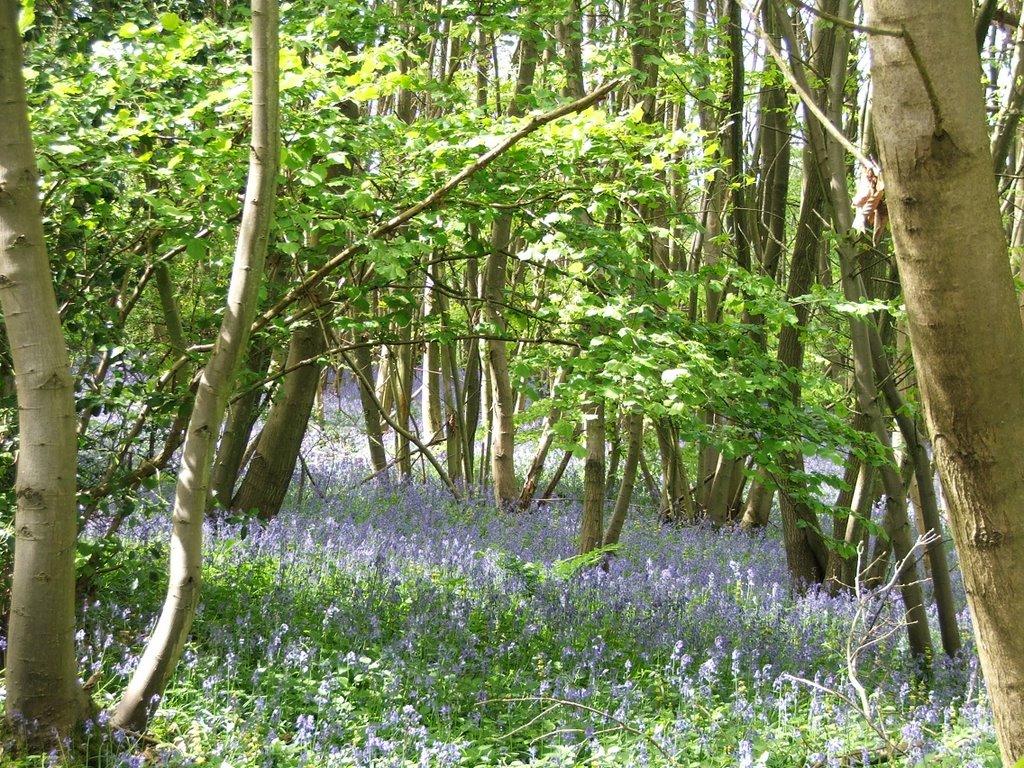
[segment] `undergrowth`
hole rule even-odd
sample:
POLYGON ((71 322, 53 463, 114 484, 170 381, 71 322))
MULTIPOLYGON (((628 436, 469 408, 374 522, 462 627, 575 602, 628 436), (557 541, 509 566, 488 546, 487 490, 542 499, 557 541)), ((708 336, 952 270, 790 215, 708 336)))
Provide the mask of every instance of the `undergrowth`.
MULTIPOLYGON (((21 759, 13 765, 167 766, 373 766, 378 768, 524 766, 830 766, 871 764, 947 766, 998 766, 990 716, 969 638, 962 658, 936 661, 931 681, 922 682, 899 637, 881 645, 861 664, 862 680, 871 692, 872 724, 842 700, 850 691, 843 653, 853 607, 849 598, 793 591, 788 585, 781 546, 772 537, 664 527, 642 516, 630 522, 620 550, 600 555, 604 568, 571 557, 579 509, 570 503, 520 515, 498 515, 484 499, 456 504, 441 491, 424 485, 382 483, 298 503, 266 528, 223 525, 209 529, 202 602, 183 661, 145 737, 109 733, 104 715, 91 724, 79 752, 21 759)), ((79 649, 84 677, 95 676, 95 702, 108 709, 127 682, 163 596, 166 525, 159 515, 138 521, 83 592, 79 649)), ((341 487, 328 475, 321 489, 341 487)))

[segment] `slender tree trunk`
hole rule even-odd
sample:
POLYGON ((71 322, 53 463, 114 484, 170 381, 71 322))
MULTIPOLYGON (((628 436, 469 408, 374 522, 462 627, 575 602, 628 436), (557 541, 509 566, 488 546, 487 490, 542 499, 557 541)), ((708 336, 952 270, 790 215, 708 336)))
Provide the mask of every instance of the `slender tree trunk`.
POLYGON ((76 463, 77 449, 74 386, 45 247, 35 161, 22 76, 21 40, 17 19, 20 2, 0 2, 0 120, 5 138, 0 141, 0 304, 14 368, 19 417, 19 455, 15 485, 16 498, 14 567, 6 655, 6 716, 17 737, 34 749, 57 749, 87 714, 87 699, 78 678, 74 644, 75 618, 76 463))
POLYGON ((395 430, 395 452, 401 478, 410 478, 412 474, 412 456, 410 435, 412 424, 413 373, 414 373, 412 338, 412 328, 411 323, 400 328, 400 339, 403 343, 399 345, 395 353, 396 366, 392 369, 393 375, 391 381, 395 405, 395 420, 401 429, 395 430))
POLYGON ((691 522, 696 519, 697 511, 691 492, 689 482, 679 449, 676 430, 669 417, 661 419, 655 426, 662 464, 661 505, 660 514, 663 520, 678 523, 691 522))
MULTIPOLYGON (((563 455, 558 465, 553 473, 540 497, 540 503, 545 503, 554 499, 554 495, 573 455, 572 450, 566 450, 563 455)), ((579 428, 574 433, 573 440, 578 439, 579 435, 579 428)))
MULTIPOLYGON (((480 420, 482 392, 482 374, 479 350, 479 339, 471 338, 465 344, 465 369, 463 377, 462 398, 459 407, 462 413, 464 477, 471 483, 473 479, 476 460, 476 438, 480 420)), ((473 271, 475 259, 471 259, 467 267, 467 274, 473 271)), ((467 286, 475 286, 475 281, 471 282, 467 275, 467 286)))
POLYGON ((311 323, 297 327, 292 332, 286 364, 286 370, 279 397, 274 400, 245 475, 231 503, 231 508, 245 513, 255 510, 260 520, 269 520, 278 514, 292 480, 320 381, 321 365, 315 362, 299 366, 302 361, 314 359, 326 348, 324 330, 315 315, 311 323))
MULTIPOLYGON (((236 399, 228 405, 224 427, 213 466, 210 485, 212 497, 219 506, 225 509, 230 507, 237 481, 242 469, 242 463, 261 407, 262 387, 252 387, 240 393, 236 399)), ((269 348, 257 342, 250 348, 246 368, 250 374, 261 375, 266 372, 271 356, 269 348)))
POLYGON ((1019 465, 1019 449, 1024 439, 1024 335, 1010 271, 988 145, 988 136, 969 3, 943 2, 926 7, 912 0, 867 0, 868 24, 899 33, 870 35, 876 128, 897 259, 904 288, 915 362, 936 462, 942 479, 1004 764, 1011 765, 1024 756, 1024 638, 1019 621, 1024 609, 1024 514, 1024 486, 1019 465))
POLYGON ((961 648, 959 628, 956 617, 957 613, 943 537, 943 528, 933 482, 934 478, 931 462, 916 423, 907 413, 904 401, 899 391, 879 334, 874 332, 869 334, 878 388, 882 391, 897 423, 906 446, 913 473, 917 481, 919 509, 924 526, 920 533, 931 533, 933 541, 925 547, 931 565, 931 575, 941 637, 944 650, 948 656, 954 657, 961 648))
POLYGON ((563 58, 566 81, 563 91, 563 95, 573 99, 583 98, 585 91, 583 72, 582 37, 582 13, 580 0, 570 0, 567 14, 556 26, 556 35, 563 52, 563 58))
MULTIPOLYGON (((442 417, 441 394, 442 380, 440 347, 437 341, 428 341, 425 345, 422 357, 421 409, 424 435, 428 444, 443 433, 444 421, 442 417)), ((427 266, 422 307, 422 316, 424 321, 429 321, 439 313, 436 304, 434 283, 437 278, 438 264, 427 266)))
POLYGON ((774 485, 768 485, 769 479, 763 468, 758 467, 747 497, 740 524, 741 528, 746 530, 759 529, 767 525, 770 515, 772 501, 775 495, 774 485))
POLYGON ((731 501, 731 496, 733 473, 740 469, 736 459, 719 452, 718 459, 709 488, 706 501, 706 509, 707 517, 715 527, 721 527, 729 521, 729 508, 731 501))
MULTIPOLYGON (((812 157, 804 155, 804 184, 786 296, 793 303, 797 321, 796 325, 786 325, 780 331, 777 356, 780 363, 795 371, 803 369, 804 349, 802 333, 809 319, 809 306, 796 300, 809 292, 814 280, 814 271, 821 233, 820 209, 824 201, 824 194, 812 157)), ((825 576, 828 555, 819 528, 817 516, 795 497, 803 496, 805 489, 798 486, 791 470, 786 480, 787 489, 779 496, 783 534, 790 571, 795 579, 808 583, 820 582, 825 576)), ((802 396, 799 379, 794 377, 790 386, 791 401, 798 406, 802 396)), ((781 460, 783 464, 792 470, 803 466, 803 457, 788 455, 781 460)))
MULTIPOLYGON (((874 507, 879 495, 877 470, 866 462, 861 462, 857 476, 850 507, 852 512, 836 532, 846 544, 855 550, 868 545, 865 522, 871 520, 874 507)), ((856 556, 842 558, 836 553, 830 553, 829 571, 827 576, 836 578, 840 586, 852 591, 856 580, 861 575, 857 569, 861 567, 856 556)))
POLYGON ((388 465, 381 424, 381 415, 377 405, 377 401, 370 383, 373 379, 371 349, 366 343, 367 336, 360 336, 356 347, 354 348, 352 357, 357 368, 355 372, 358 385, 364 420, 364 426, 374 473, 384 472, 388 465))
MULTIPOLYGON (((544 427, 530 467, 526 475, 518 501, 520 509, 527 509, 532 502, 548 454, 555 437, 555 427, 562 415, 560 407, 553 406, 546 417, 544 427)), ((566 365, 559 368, 552 384, 552 395, 556 395, 556 390, 564 383, 570 367, 566 365)))
POLYGON ((586 453, 584 469, 584 491, 583 508, 579 544, 579 554, 584 554, 602 545, 604 533, 603 520, 605 500, 605 434, 604 403, 600 402, 584 408, 586 453))
MULTIPOLYGON (((932 655, 931 639, 916 562, 911 555, 912 540, 909 535, 905 490, 893 463, 890 439, 877 400, 876 380, 870 346, 869 320, 851 316, 850 327, 854 365, 854 384, 859 409, 866 418, 870 429, 890 458, 890 462, 880 468, 886 499, 883 526, 890 537, 897 560, 901 563, 898 576, 901 594, 906 608, 908 641, 913 654, 926 662, 932 655)), ((833 228, 842 237, 837 244, 844 297, 850 302, 860 301, 866 294, 860 275, 856 251, 850 239, 853 221, 852 206, 846 182, 846 167, 839 142, 827 134, 819 122, 808 120, 808 139, 822 179, 826 181, 833 228)), ((833 49, 828 58, 834 81, 838 62, 844 62, 841 71, 845 72, 849 30, 830 24, 821 36, 823 47, 833 49)), ((794 32, 787 16, 785 20, 783 34, 790 49, 793 73, 805 95, 812 92, 803 63, 798 56, 794 32)), ((841 104, 832 103, 833 123, 841 118, 841 104)))
POLYGON ((633 410, 626 416, 627 449, 625 462, 623 468, 623 478, 616 499, 615 505, 604 536, 604 545, 618 544, 619 540, 632 498, 640 458, 642 451, 644 417, 641 411, 633 410))
POLYGON ((143 732, 181 656, 198 603, 201 574, 202 531, 214 450, 234 376, 245 352, 258 301, 258 292, 266 256, 280 156, 278 109, 278 8, 275 0, 252 0, 252 49, 253 109, 249 175, 224 320, 200 382, 187 431, 175 496, 168 592, 161 615, 136 670, 111 720, 115 726, 143 732))
MULTIPOLYGON (((486 343, 490 379, 492 476, 495 498, 499 506, 511 506, 518 497, 514 465, 514 413, 515 399, 510 380, 507 343, 499 338, 489 338, 486 343)), ((486 264, 483 295, 484 299, 484 317, 493 332, 503 333, 505 326, 503 312, 505 274, 507 266, 510 237, 511 217, 503 214, 495 223, 492 238, 492 249, 486 264)))
MULTIPOLYGON (((514 427, 515 397, 510 381, 507 342, 493 337, 495 329, 500 334, 506 327, 504 316, 505 286, 512 227, 512 215, 503 212, 493 223, 490 252, 486 261, 482 294, 483 302, 483 317, 492 330, 492 337, 486 341, 487 358, 491 387, 491 467, 495 498, 499 506, 511 506, 518 497, 514 465, 515 431, 514 427)), ((520 42, 517 80, 507 113, 514 118, 524 115, 524 101, 534 82, 539 55, 537 40, 541 32, 530 25, 520 42)))

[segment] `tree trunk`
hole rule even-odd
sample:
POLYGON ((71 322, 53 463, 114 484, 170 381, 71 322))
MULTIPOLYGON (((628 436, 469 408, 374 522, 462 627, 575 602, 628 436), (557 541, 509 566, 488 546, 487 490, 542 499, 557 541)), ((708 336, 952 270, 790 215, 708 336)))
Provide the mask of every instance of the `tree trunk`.
MULTIPOLYGON (((421 408, 423 428, 423 435, 429 444, 442 435, 445 423, 442 414, 442 404, 441 390, 442 386, 441 355, 440 344, 436 341, 427 341, 422 355, 421 398, 421 408)), ((438 276, 439 264, 434 264, 427 267, 426 271, 422 308, 422 316, 425 324, 439 313, 436 306, 434 284, 438 276)))
POLYGON ((1024 637, 1018 620, 1024 609, 1024 515, 1024 489, 1019 464, 1019 449, 1024 437, 1024 332, 1019 315, 996 193, 969 4, 949 2, 925 6, 911 0, 870 0, 865 3, 870 25, 900 32, 870 35, 876 126, 896 253, 906 300, 914 358, 937 465, 943 482, 1004 764, 1011 765, 1024 756, 1024 637))
MULTIPOLYGON (((804 345, 802 333, 809 319, 810 307, 797 298, 809 293, 814 280, 814 270, 821 234, 820 210, 824 201, 823 189, 811 153, 804 153, 804 180, 800 210, 786 294, 787 300, 793 302, 797 323, 783 326, 779 335, 777 358, 780 363, 797 372, 802 370, 804 362, 804 345)), ((828 556, 819 527, 820 523, 813 511, 793 497, 803 496, 805 489, 796 487, 793 469, 803 469, 803 456, 786 455, 780 462, 791 468, 783 482, 787 487, 779 494, 782 526, 788 564, 794 579, 808 583, 820 582, 825 576, 828 556)), ((802 396, 799 377, 791 379, 790 392, 793 404, 798 406, 802 396)))
POLYGON ((214 450, 231 386, 248 342, 264 266, 275 195, 280 153, 278 107, 278 8, 275 0, 252 0, 252 132, 247 186, 224 318, 208 362, 201 377, 183 448, 182 466, 178 476, 174 506, 168 591, 158 623, 111 722, 114 726, 143 732, 181 656, 197 607, 201 577, 202 533, 214 450))
MULTIPOLYGON (((887 500, 883 526, 893 542, 893 548, 900 566, 898 575, 901 595, 906 608, 906 626, 911 652, 926 663, 932 656, 931 640, 916 563, 911 554, 905 490, 893 463, 890 439, 877 400, 876 380, 870 346, 870 329, 874 328, 867 319, 851 316, 849 325, 853 350, 855 390, 859 409, 866 419, 871 432, 883 447, 890 462, 879 468, 887 500)), ((808 139, 822 179, 826 180, 833 228, 841 236, 837 244, 844 298, 852 302, 861 301, 866 295, 855 248, 850 238, 853 220, 851 200, 846 183, 846 167, 841 146, 833 136, 827 136, 820 122, 808 119, 808 139)), ((821 43, 829 52, 832 89, 837 87, 836 81, 846 70, 849 30, 832 25, 819 24, 821 43)), ((793 73, 805 95, 812 92, 803 62, 798 55, 794 30, 785 16, 783 34, 790 50, 793 73)), ((834 124, 842 119, 842 104, 834 92, 830 107, 834 124)))
POLYGON ((322 366, 315 362, 300 366, 301 362, 318 356, 326 347, 324 330, 315 316, 309 324, 299 326, 292 331, 281 394, 273 403, 244 477, 231 503, 231 509, 246 513, 255 510, 261 520, 269 520, 278 514, 292 479, 318 388, 322 366))
POLYGON ((357 369, 355 371, 364 419, 364 427, 374 473, 382 473, 388 465, 381 424, 381 416, 373 388, 372 355, 365 334, 357 338, 357 344, 353 351, 352 358, 357 369))
POLYGON ((87 700, 78 678, 74 642, 75 626, 76 476, 77 448, 74 386, 45 247, 35 163, 22 75, 21 41, 17 18, 20 2, 4 2, 0 4, 0 119, 6 138, 0 141, 0 302, 14 368, 19 417, 19 455, 15 485, 16 496, 14 569, 6 654, 6 716, 17 737, 35 750, 60 749, 62 740, 87 716, 87 700))
POLYGON ((639 461, 642 451, 644 416, 640 410, 631 410, 626 418, 627 446, 626 458, 623 469, 623 478, 616 499, 615 505, 604 538, 604 545, 617 544, 626 518, 633 494, 639 461))
POLYGON ((959 628, 956 617, 957 613, 943 537, 943 529, 933 482, 934 478, 931 462, 915 421, 907 413, 905 403, 899 391, 879 334, 873 332, 870 339, 878 387, 884 394, 902 435, 917 484, 918 508, 924 524, 920 532, 933 534, 933 539, 925 549, 932 565, 931 574, 940 632, 944 650, 949 657, 954 657, 961 648, 959 628))
MULTIPOLYGON (((532 502, 548 454, 555 438, 555 426, 562 417, 561 407, 552 406, 545 420, 544 427, 535 452, 533 460, 524 480, 523 487, 518 500, 519 507, 524 510, 528 508, 532 502)), ((551 393, 554 398, 558 388, 563 384, 568 374, 569 366, 565 365, 559 368, 552 384, 551 393)))
MULTIPOLYGON (((517 485, 514 466, 514 410, 515 400, 510 381, 507 342, 499 338, 489 338, 486 343, 488 369, 490 378, 492 477, 496 502, 503 507, 513 505, 517 497, 517 485)), ((502 333, 505 328, 503 312, 505 276, 510 238, 511 217, 503 214, 494 224, 491 252, 486 262, 483 295, 484 317, 490 327, 491 336, 502 333)))
POLYGON ((675 428, 671 421, 671 417, 664 417, 655 424, 662 465, 661 504, 659 513, 664 521, 680 523, 695 521, 697 515, 697 511, 690 489, 690 485, 680 453, 675 428))
POLYGON ((602 545, 604 532, 603 519, 605 500, 605 426, 603 401, 588 406, 584 409, 586 454, 584 468, 584 493, 579 545, 579 553, 584 554, 602 545))
POLYGON ((391 383, 395 406, 395 420, 400 429, 395 429, 395 452, 400 478, 412 478, 412 453, 409 435, 412 425, 412 401, 414 385, 413 379, 414 371, 411 322, 399 329, 399 338, 402 343, 398 345, 394 354, 391 383))
MULTIPOLYGON (((240 393, 228 406, 225 422, 213 467, 210 485, 212 498, 224 511, 230 507, 252 431, 261 409, 262 387, 251 387, 240 393)), ((271 358, 270 350, 264 345, 257 343, 249 350, 246 372, 255 376, 264 375, 271 358)))
MULTIPOLYGON (((507 342, 493 336, 496 331, 500 336, 506 326, 504 317, 505 285, 512 226, 512 215, 504 212, 493 222, 491 244, 486 264, 482 291, 484 319, 491 328, 491 336, 486 343, 488 367, 491 384, 491 434, 492 478, 496 502, 502 507, 514 505, 517 496, 517 486, 514 467, 514 425, 515 397, 510 382, 507 342)), ((512 117, 520 117, 525 113, 524 101, 534 82, 539 56, 537 41, 541 33, 531 24, 520 40, 518 73, 514 92, 509 103, 508 114, 512 117)))

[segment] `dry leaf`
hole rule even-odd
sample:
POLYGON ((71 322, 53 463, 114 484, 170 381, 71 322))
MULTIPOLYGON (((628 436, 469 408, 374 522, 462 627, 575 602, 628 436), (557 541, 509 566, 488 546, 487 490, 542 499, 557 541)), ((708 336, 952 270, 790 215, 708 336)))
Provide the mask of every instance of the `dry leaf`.
POLYGON ((857 213, 854 223, 854 227, 862 231, 872 230, 872 245, 877 245, 884 233, 888 220, 887 206, 885 201, 884 182, 879 174, 873 168, 864 166, 859 179, 855 196, 852 203, 857 213))

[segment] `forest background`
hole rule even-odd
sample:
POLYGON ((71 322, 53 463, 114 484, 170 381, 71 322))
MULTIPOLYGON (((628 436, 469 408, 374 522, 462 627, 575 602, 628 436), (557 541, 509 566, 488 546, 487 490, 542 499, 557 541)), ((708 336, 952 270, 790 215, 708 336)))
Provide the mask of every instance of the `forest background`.
POLYGON ((355 381, 371 476, 437 482, 454 499, 488 498, 507 517, 552 500, 573 457, 583 460, 576 550, 590 565, 612 556, 638 497, 651 496, 662 524, 780 531, 790 583, 797 589, 898 591, 900 640, 924 680, 940 656, 960 658, 963 633, 945 533, 953 531, 967 588, 1004 762, 1024 755, 1020 650, 1012 619, 1024 598, 1017 574, 1019 472, 1012 465, 1024 369, 1019 310, 1011 276, 1024 235, 1018 130, 1024 36, 1016 3, 946 3, 929 14, 902 3, 696 1, 567 3, 195 4, 24 3, 4 2, 0 70, 10 140, 3 145, 4 207, 2 395, 5 552, 6 709, 10 730, 34 748, 53 747, 90 717, 74 651, 76 590, 131 559, 119 534, 154 507, 150 491, 176 475, 169 587, 163 613, 112 718, 118 728, 144 733, 184 651, 199 600, 203 519, 274 521, 294 480, 315 482, 301 452, 333 386, 355 381), (944 527, 933 457, 942 475, 949 526, 944 527))

